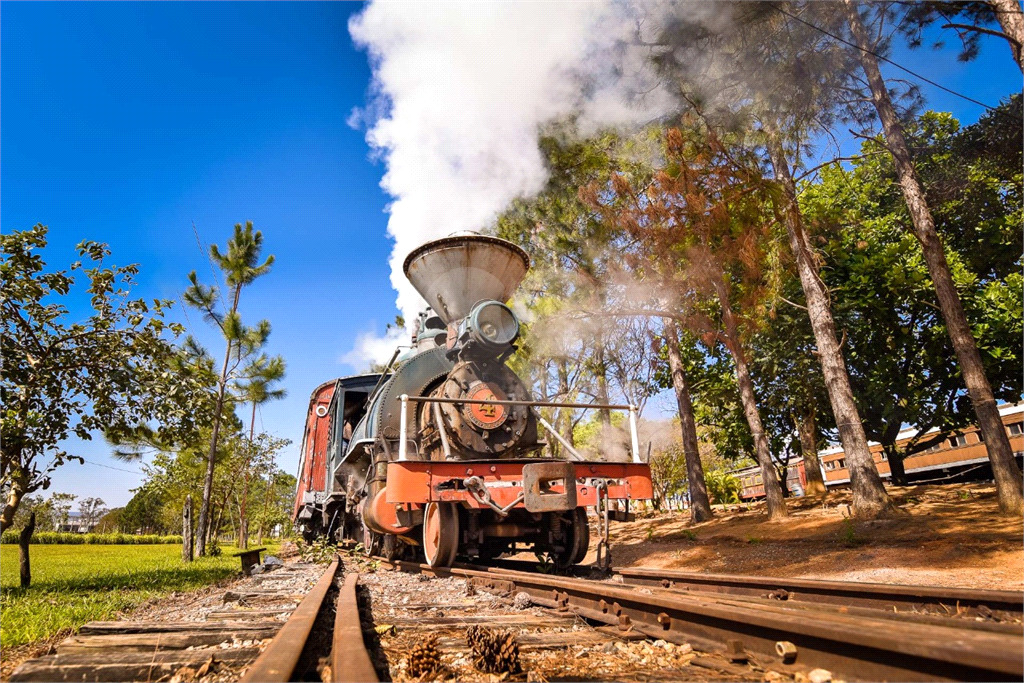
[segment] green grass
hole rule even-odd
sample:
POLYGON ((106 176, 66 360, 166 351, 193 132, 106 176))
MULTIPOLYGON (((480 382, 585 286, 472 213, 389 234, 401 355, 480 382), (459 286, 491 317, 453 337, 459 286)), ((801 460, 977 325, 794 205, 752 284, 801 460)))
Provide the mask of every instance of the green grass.
MULTIPOLYGON (((107 620, 150 599, 207 585, 240 573, 240 560, 229 555, 235 548, 222 545, 223 555, 215 558, 206 557, 189 564, 181 562, 181 545, 32 545, 30 551, 32 570, 32 587, 20 589, 18 547, 0 545, 0 647, 6 648, 49 637, 66 630, 72 630, 92 620, 107 620)), ((264 544, 271 553, 277 550, 278 544, 264 544)))

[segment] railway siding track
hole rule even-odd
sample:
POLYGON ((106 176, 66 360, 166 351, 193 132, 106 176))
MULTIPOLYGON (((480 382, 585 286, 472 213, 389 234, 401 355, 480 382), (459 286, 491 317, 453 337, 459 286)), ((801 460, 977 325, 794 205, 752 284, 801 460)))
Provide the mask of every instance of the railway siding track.
MULTIPOLYGON (((754 603, 742 596, 694 594, 670 590, 644 589, 600 581, 550 576, 502 568, 457 566, 446 570, 405 562, 395 562, 390 565, 402 571, 464 577, 485 590, 510 593, 526 592, 535 603, 666 641, 691 644, 709 652, 721 652, 737 663, 754 663, 788 673, 822 667, 852 680, 1020 680, 1024 674, 1024 644, 1019 625, 1002 623, 994 628, 975 628, 974 623, 948 619, 920 623, 891 617, 885 609, 875 609, 871 615, 845 613, 838 609, 809 612, 781 601, 754 603)), ((834 585, 836 599, 846 599, 845 594, 860 586, 834 585)), ((891 600, 891 595, 910 597, 910 593, 898 588, 887 597, 879 594, 877 604, 891 600)))

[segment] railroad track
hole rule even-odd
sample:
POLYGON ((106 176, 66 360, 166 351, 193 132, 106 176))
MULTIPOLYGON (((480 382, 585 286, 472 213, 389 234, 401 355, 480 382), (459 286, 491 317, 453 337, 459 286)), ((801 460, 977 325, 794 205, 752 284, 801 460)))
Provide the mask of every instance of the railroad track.
POLYGON ((348 574, 338 587, 340 560, 337 556, 325 570, 322 565, 292 565, 247 579, 222 595, 223 608, 204 611, 205 620, 92 622, 56 646, 56 653, 25 662, 13 672, 10 681, 158 681, 235 680, 270 683, 298 680, 322 680, 317 668, 328 653, 332 680, 377 682, 377 675, 363 646, 356 600, 357 573, 348 574), (299 594, 294 584, 304 584, 309 590, 299 594), (333 612, 333 624, 323 622, 333 612), (333 633, 333 637, 324 642, 323 635, 333 633))
POLYGON ((734 665, 727 672, 741 674, 745 667, 791 674, 821 667, 847 680, 1021 680, 1024 675, 1024 635, 1020 621, 1022 596, 1015 593, 769 578, 703 575, 655 570, 618 569, 610 582, 554 576, 509 567, 536 566, 529 563, 486 567, 463 565, 442 569, 399 561, 387 564, 397 570, 435 576, 463 578, 484 590, 508 594, 526 593, 534 603, 610 625, 621 631, 693 647, 726 658, 734 665))
MULTIPOLYGON (((966 619, 980 618, 987 621, 1024 622, 1024 592, 985 590, 949 587, 922 586, 722 574, 708 574, 673 570, 630 567, 613 567, 604 578, 623 585, 654 587, 710 597, 729 595, 738 598, 762 599, 794 603, 809 603, 847 607, 849 613, 860 613, 861 609, 881 610, 908 615, 945 616, 966 619)), ((485 567, 464 565, 470 568, 485 570, 507 570, 535 572, 538 564, 521 560, 495 560, 485 567)), ((594 578, 600 576, 593 568, 578 565, 573 574, 580 578, 594 578)))
MULTIPOLYGON (((368 644, 382 669, 403 678, 403 653, 431 636, 452 665, 467 663, 466 627, 474 625, 517 628, 519 648, 531 653, 531 665, 592 679, 619 680, 641 675, 672 680, 728 679, 758 681, 774 670, 782 681, 822 668, 845 680, 1020 680, 1024 674, 1023 596, 1013 592, 913 587, 620 568, 603 580, 546 575, 530 562, 499 561, 490 566, 460 565, 447 569, 374 557, 372 561, 395 571, 365 575, 343 570, 340 556, 326 569, 311 565, 287 568, 251 579, 257 586, 233 587, 222 599, 240 607, 208 611, 203 621, 93 622, 57 646, 56 653, 23 664, 12 674, 11 681, 191 681, 204 679, 279 682, 299 680, 378 681, 368 644), (264 589, 303 575, 311 586, 295 604, 295 591, 264 589), (378 606, 360 618, 356 589, 360 580, 378 606), (608 669, 600 659, 621 654, 632 656, 633 670, 608 669), (465 593, 469 586, 504 596, 491 604, 465 593), (526 593, 530 611, 516 612, 508 606, 526 593), (417 574, 426 582, 394 582, 402 574, 417 574)), ((473 669, 455 669, 447 674, 466 677, 473 669)))

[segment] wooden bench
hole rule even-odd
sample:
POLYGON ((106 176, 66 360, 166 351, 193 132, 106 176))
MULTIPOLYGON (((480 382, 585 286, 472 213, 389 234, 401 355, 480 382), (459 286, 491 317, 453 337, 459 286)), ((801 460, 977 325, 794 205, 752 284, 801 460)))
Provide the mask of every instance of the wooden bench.
POLYGON ((245 576, 251 576, 252 567, 260 563, 260 553, 267 550, 264 546, 259 548, 251 548, 233 553, 232 556, 239 557, 241 561, 242 571, 245 576))

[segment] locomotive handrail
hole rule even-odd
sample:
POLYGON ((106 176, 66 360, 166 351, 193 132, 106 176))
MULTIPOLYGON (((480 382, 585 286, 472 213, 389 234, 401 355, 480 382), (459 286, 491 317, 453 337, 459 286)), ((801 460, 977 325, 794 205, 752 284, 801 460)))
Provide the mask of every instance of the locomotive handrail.
POLYGON ((584 409, 605 409, 636 410, 635 406, 627 404, 604 404, 562 403, 546 401, 535 401, 511 400, 456 398, 419 396, 407 396, 408 401, 460 404, 465 403, 470 404, 491 405, 529 406, 544 407, 560 407, 584 409))
MULTIPOLYGON (((407 425, 407 410, 409 401, 419 402, 457 404, 523 406, 588 409, 604 409, 625 410, 629 411, 629 417, 632 458, 633 463, 643 463, 640 458, 637 431, 637 407, 632 404, 597 404, 565 403, 542 401, 455 398, 422 396, 411 396, 404 394, 398 398, 401 403, 400 422, 399 461, 404 461, 406 457, 407 425)), ((439 425, 439 429, 443 429, 443 425, 439 425)))

